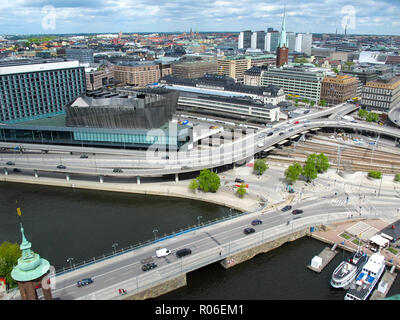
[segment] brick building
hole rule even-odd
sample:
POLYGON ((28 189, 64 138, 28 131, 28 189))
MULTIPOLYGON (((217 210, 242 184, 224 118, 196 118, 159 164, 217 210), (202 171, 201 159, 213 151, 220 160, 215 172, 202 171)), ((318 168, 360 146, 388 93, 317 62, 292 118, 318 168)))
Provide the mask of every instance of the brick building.
POLYGON ((348 100, 357 96, 358 80, 356 77, 352 77, 347 75, 338 75, 335 77, 325 77, 322 82, 321 89, 321 100, 325 100, 328 105, 334 105, 342 103, 348 100))

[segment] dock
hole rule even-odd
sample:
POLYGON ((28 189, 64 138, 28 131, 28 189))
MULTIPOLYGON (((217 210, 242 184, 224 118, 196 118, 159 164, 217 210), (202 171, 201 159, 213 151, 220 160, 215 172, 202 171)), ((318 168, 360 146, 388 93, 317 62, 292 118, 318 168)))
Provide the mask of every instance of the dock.
POLYGON ((395 280, 397 276, 397 274, 393 269, 390 271, 386 270, 380 281, 378 283, 375 289, 370 298, 370 300, 380 300, 385 298, 395 280))
POLYGON ((316 256, 312 259, 311 264, 306 267, 310 269, 311 270, 320 273, 329 263, 336 255, 339 252, 335 250, 337 245, 336 243, 335 243, 332 248, 326 247, 316 256))

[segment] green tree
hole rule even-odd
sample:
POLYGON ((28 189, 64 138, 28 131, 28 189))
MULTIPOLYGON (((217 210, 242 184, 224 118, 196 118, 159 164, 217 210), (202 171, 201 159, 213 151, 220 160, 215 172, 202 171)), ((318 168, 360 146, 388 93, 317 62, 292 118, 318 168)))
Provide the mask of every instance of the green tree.
POLYGON ((376 171, 370 171, 368 174, 369 177, 376 179, 381 179, 382 177, 382 172, 376 171))
POLYGON ((189 184, 189 189, 193 192, 195 192, 199 187, 199 182, 195 179, 193 179, 189 184))
POLYGON ((399 173, 395 175, 395 181, 400 182, 400 173, 399 173))
POLYGON ((6 282, 9 288, 17 287, 17 283, 11 276, 11 272, 13 268, 18 262, 18 260, 21 256, 21 252, 18 244, 16 243, 12 244, 6 241, 0 245, 0 277, 6 278, 6 282))
POLYGON ((267 164, 265 159, 256 159, 254 163, 254 167, 253 169, 256 174, 261 175, 269 168, 268 164, 267 164))
POLYGON ((359 117, 363 119, 366 119, 367 115, 368 115, 368 111, 364 109, 360 109, 358 113, 359 117))
POLYGON ((211 171, 207 169, 203 169, 197 179, 200 189, 204 191, 205 192, 216 192, 219 188, 221 183, 219 177, 216 173, 211 171))
POLYGON ((320 99, 319 106, 326 106, 327 102, 326 104, 326 100, 322 99, 321 101, 320 99))
POLYGON ((301 165, 297 162, 295 162, 285 170, 285 177, 288 183, 291 184, 295 183, 298 179, 301 173, 302 173, 302 169, 301 165))
POLYGON ((307 180, 309 182, 317 178, 317 174, 318 174, 316 165, 315 161, 310 161, 308 159, 303 167, 302 174, 307 180))
POLYGON ((238 194, 240 198, 244 198, 243 197, 247 192, 247 190, 244 184, 242 184, 238 187, 237 191, 237 195, 238 194))
POLYGON ((310 105, 313 107, 315 105, 315 101, 311 100, 310 105))
POLYGON ((380 118, 379 114, 373 112, 369 112, 366 117, 366 120, 369 122, 377 122, 381 119, 380 118))
POLYGON ((316 162, 317 170, 319 173, 323 173, 327 171, 330 166, 328 157, 322 153, 317 156, 316 157, 316 162))

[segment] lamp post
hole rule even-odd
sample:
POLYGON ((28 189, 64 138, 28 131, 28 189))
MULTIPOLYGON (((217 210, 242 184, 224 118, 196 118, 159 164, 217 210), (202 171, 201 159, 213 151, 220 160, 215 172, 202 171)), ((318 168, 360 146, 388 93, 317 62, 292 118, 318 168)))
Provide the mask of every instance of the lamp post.
POLYGON ((202 217, 203 216, 197 216, 198 224, 199 228, 200 226, 200 221, 202 217))
POLYGON ((68 261, 70 263, 70 267, 72 270, 72 260, 73 260, 75 259, 71 257, 67 259, 67 263, 68 261))
POLYGON ((116 248, 118 245, 118 243, 113 243, 112 245, 114 252, 115 255, 116 253, 116 248))
POLYGON ((157 239, 157 235, 158 229, 153 229, 153 231, 152 231, 154 235, 154 241, 158 240, 157 239))

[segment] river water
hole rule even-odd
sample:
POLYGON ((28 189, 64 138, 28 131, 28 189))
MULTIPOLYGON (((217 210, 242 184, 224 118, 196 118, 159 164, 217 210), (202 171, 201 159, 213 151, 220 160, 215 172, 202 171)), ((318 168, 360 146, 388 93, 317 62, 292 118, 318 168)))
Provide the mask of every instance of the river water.
MULTIPOLYGON (((65 261, 71 256, 76 263, 114 251, 112 244, 117 244, 118 249, 134 245, 154 238, 153 230, 158 229, 157 237, 197 224, 199 215, 203 223, 229 215, 229 209, 208 203, 184 199, 75 189, 11 183, 0 183, 0 241, 21 242, 18 216, 15 208, 20 207, 22 212, 21 217, 27 238, 32 244, 32 249, 50 262, 58 270, 69 264, 65 261)), ((341 251, 321 273, 315 273, 307 268, 312 258, 325 248, 325 244, 311 238, 305 237, 294 242, 286 244, 268 253, 259 255, 248 261, 227 270, 217 263, 187 274, 187 286, 160 297, 159 299, 191 300, 214 299, 272 300, 276 299, 297 300, 343 300, 344 291, 331 288, 328 282, 333 270, 348 253, 341 251)), ((400 293, 400 281, 398 276, 388 295, 400 293)))

